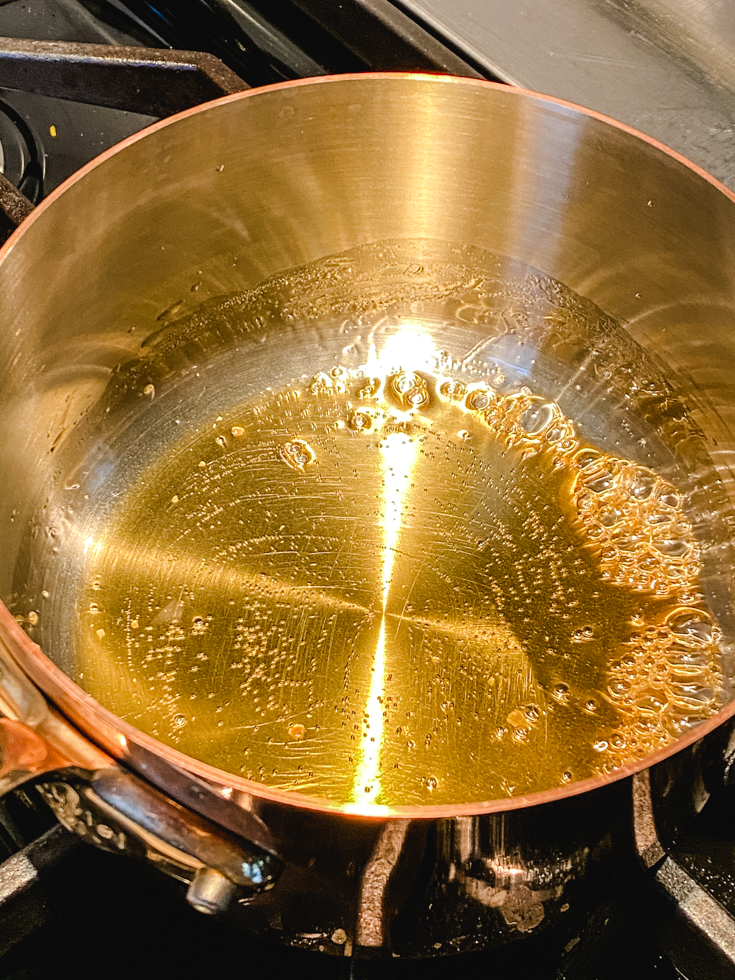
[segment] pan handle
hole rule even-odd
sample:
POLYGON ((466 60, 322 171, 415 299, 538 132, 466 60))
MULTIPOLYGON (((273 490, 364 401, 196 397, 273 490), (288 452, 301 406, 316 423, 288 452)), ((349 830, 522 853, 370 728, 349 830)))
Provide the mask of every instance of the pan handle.
POLYGON ((48 703, 43 695, 16 665, 6 646, 0 640, 0 796, 31 779, 62 825, 100 848, 147 860, 175 878, 189 882, 187 901, 198 910, 209 914, 224 911, 235 899, 247 899, 274 886, 283 865, 271 854, 178 804, 124 768, 86 739, 48 703))
POLYGON ((70 760, 62 753, 26 725, 5 717, 0 717, 0 796, 14 789, 31 778, 70 765, 70 760))
POLYGON ((0 797, 30 779, 69 766, 79 766, 91 771, 115 765, 111 758, 83 737, 52 708, 41 693, 16 665, 4 644, 0 641, 0 797))

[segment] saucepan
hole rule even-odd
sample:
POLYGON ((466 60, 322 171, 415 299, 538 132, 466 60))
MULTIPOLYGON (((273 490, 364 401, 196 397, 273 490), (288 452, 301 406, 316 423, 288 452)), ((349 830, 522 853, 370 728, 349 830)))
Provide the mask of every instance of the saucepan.
POLYGON ((722 761, 733 713, 733 537, 735 210, 731 193, 671 151, 597 114, 537 95, 481 81, 422 75, 361 75, 288 82, 219 100, 161 122, 91 162, 24 220, 0 253, 0 370, 2 777, 7 790, 32 777, 63 823, 100 846, 143 857, 187 883, 190 903, 283 942, 339 954, 430 955, 500 943, 569 922, 633 851, 632 790, 652 772, 701 769, 710 744, 722 761))

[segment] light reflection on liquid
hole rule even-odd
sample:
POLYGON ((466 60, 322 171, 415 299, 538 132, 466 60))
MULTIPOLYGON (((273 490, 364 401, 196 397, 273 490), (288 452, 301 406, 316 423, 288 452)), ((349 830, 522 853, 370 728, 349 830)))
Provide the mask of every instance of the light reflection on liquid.
POLYGON ((397 547, 402 526, 411 472, 417 456, 417 444, 402 432, 392 432, 380 442, 384 470, 383 481, 383 536, 382 611, 380 629, 372 669, 372 676, 365 711, 365 722, 353 792, 353 803, 374 804, 381 791, 380 772, 380 757, 384 731, 383 704, 385 696, 385 654, 387 606, 397 547))

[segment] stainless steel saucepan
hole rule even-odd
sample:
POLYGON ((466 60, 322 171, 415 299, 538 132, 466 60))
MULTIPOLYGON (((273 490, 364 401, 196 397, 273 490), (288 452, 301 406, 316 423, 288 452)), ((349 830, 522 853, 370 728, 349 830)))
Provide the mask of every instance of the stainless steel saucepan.
MULTIPOLYGON (((88 164, 26 219, 0 252, 0 527, 0 784, 6 791, 32 777, 63 823, 102 847, 143 856, 189 883, 189 901, 275 939, 340 954, 369 950, 407 957, 479 948, 555 926, 583 913, 590 889, 628 865, 651 766, 671 783, 725 755, 732 714, 735 209, 731 193, 672 152, 612 121, 558 101, 482 81, 415 75, 361 75, 286 83, 219 100, 153 126, 88 164)), ((686 806, 699 806, 706 791, 698 776, 686 806)))

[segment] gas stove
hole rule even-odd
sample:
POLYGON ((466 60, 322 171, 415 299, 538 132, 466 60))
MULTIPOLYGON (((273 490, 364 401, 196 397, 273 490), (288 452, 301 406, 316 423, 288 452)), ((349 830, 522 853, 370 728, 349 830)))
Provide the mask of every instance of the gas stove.
MULTIPOLYGON (((0 0, 0 158, 2 222, 9 226, 91 158, 157 119, 220 95, 288 79, 367 70, 415 70, 477 76, 518 84, 594 108, 660 139, 735 188, 735 155, 731 150, 735 97, 729 66, 735 49, 735 26, 713 2, 693 29, 694 4, 650 0, 634 5, 617 0, 593 9, 582 0, 546 5, 535 0, 520 0, 511 6, 497 0, 200 0, 0 0)), ((633 976, 666 980, 729 977, 735 972, 735 865, 731 816, 735 799, 726 779, 708 787, 684 829, 668 827, 666 774, 637 780, 634 822, 639 864, 613 893, 603 893, 584 921, 538 938, 525 936, 501 949, 411 963, 323 955, 316 966, 324 977, 440 975, 459 967, 467 977, 491 976, 491 971, 532 970, 537 978, 608 980, 633 976)), ((92 848, 56 824, 31 785, 0 803, 0 978, 47 978, 71 942, 83 941, 86 958, 101 972, 144 970, 188 977, 245 955, 250 968, 309 969, 314 953, 274 946, 188 908, 182 886, 155 871, 92 848)))

